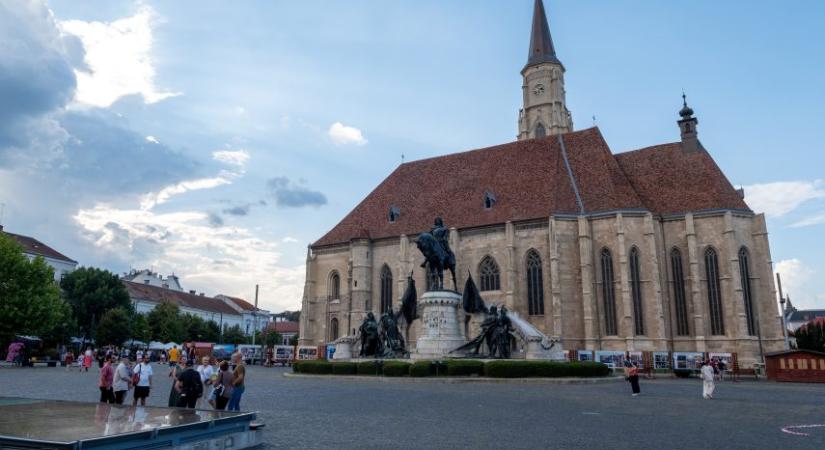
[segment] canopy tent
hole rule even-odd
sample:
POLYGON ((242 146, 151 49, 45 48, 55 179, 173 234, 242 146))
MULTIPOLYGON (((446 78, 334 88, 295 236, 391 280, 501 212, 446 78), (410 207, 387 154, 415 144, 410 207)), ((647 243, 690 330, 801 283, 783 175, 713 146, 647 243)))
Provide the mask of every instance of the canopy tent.
POLYGON ((164 349, 167 350, 168 350, 176 346, 179 348, 179 349, 183 347, 179 344, 172 342, 168 342, 164 344, 164 349))
POLYGON ((148 348, 151 350, 165 350, 166 348, 165 344, 162 342, 157 341, 153 341, 149 343, 148 348))

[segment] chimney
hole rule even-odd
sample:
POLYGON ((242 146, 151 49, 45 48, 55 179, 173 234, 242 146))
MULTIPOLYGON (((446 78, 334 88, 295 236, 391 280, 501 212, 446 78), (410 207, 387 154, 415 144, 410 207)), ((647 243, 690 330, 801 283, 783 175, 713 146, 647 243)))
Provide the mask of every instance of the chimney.
POLYGON ((189 290, 189 294, 195 295, 196 293, 196 291, 194 290, 189 290))
POLYGON ((199 295, 202 297, 206 296, 205 295, 202 291, 199 295))

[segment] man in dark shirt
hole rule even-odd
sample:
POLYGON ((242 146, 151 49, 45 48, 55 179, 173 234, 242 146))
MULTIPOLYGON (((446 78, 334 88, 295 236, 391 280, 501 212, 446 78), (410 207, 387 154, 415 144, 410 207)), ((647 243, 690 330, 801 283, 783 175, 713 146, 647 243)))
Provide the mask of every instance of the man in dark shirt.
POLYGON ((177 388, 180 393, 179 401, 177 407, 195 408, 197 400, 203 394, 203 386, 200 375, 193 367, 193 360, 188 358, 185 360, 185 370, 178 376, 177 383, 177 388))

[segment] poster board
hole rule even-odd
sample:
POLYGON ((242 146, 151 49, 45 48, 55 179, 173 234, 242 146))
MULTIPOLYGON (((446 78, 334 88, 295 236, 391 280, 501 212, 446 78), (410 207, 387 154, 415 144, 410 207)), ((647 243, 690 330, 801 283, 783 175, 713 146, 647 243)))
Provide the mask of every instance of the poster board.
POLYGON ((318 348, 314 346, 299 346, 298 349, 297 360, 313 360, 318 359, 318 348))
POLYGON ((614 369, 619 369, 623 368, 625 359, 625 352, 619 351, 595 351, 595 361, 600 362, 606 364, 609 368, 614 369))
POLYGON ((702 362, 704 358, 703 353, 693 352, 673 352, 673 369, 690 370, 700 370, 702 362))
POLYGON ((655 370, 662 369, 666 369, 670 368, 670 356, 668 352, 653 352, 653 366, 655 370))
POLYGON ((627 360, 631 363, 635 362, 640 370, 644 368, 644 357, 643 352, 639 351, 634 351, 632 352, 628 352, 627 360))
POLYGON ((587 350, 578 350, 577 353, 577 360, 580 361, 594 361, 594 358, 593 351, 587 350))

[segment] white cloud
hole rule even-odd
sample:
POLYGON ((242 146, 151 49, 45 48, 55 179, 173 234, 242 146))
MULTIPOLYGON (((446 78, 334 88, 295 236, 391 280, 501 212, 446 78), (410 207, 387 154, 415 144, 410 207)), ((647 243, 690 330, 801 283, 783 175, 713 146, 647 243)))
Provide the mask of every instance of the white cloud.
POLYGON ((153 136, 150 135, 145 137, 145 140, 152 143, 158 144, 159 142, 157 138, 153 136))
POLYGON ((85 52, 84 61, 86 68, 75 69, 77 80, 76 103, 100 107, 108 107, 124 95, 140 94, 146 103, 155 103, 167 98, 182 94, 178 92, 165 92, 158 89, 154 84, 155 73, 154 62, 151 55, 153 40, 152 29, 158 18, 154 10, 149 5, 141 5, 133 16, 107 23, 94 21, 69 20, 58 22, 62 33, 76 36, 81 40, 85 52))
POLYGON ((280 255, 276 244, 260 238, 247 229, 230 227, 213 227, 208 224, 208 213, 187 211, 168 213, 157 213, 152 210, 121 208, 100 204, 93 208, 79 210, 73 219, 82 227, 86 237, 99 249, 118 256, 139 267, 153 267, 159 272, 180 274, 185 288, 193 288, 214 295, 222 293, 251 299, 255 284, 261 284, 261 304, 275 311, 299 308, 304 278, 303 266, 283 267, 279 265, 280 255))
POLYGON ((298 239, 288 236, 286 238, 285 236, 282 240, 283 243, 295 243, 299 242, 298 239))
POLYGON ((825 213, 821 213, 816 215, 805 218, 792 224, 791 227, 795 228, 808 226, 819 225, 825 224, 825 213))
POLYGON ((774 272, 780 274, 781 278, 783 291, 785 295, 790 295, 793 305, 799 309, 810 308, 823 307, 822 302, 823 299, 818 296, 818 282, 816 271, 797 258, 794 258, 780 261, 775 265, 774 272))
POLYGON ((806 202, 811 200, 825 198, 825 180, 816 180, 812 181, 802 181, 776 182, 744 186, 747 204, 756 212, 762 212, 771 217, 780 217, 793 211, 806 202))
POLYGON ((166 187, 157 192, 145 194, 141 202, 141 210, 150 210, 155 206, 166 202, 172 197, 190 191, 208 189, 231 183, 233 179, 237 177, 237 174, 223 170, 219 176, 210 178, 204 178, 184 181, 166 187))
POLYGON ((211 154, 214 160, 224 163, 237 166, 244 166, 250 157, 250 154, 245 150, 241 150, 237 151, 216 151, 211 154))
POLYGON ((328 132, 329 136, 334 144, 339 145, 355 144, 356 145, 364 145, 368 142, 364 137, 361 130, 354 127, 346 126, 339 122, 336 122, 330 126, 328 132))

